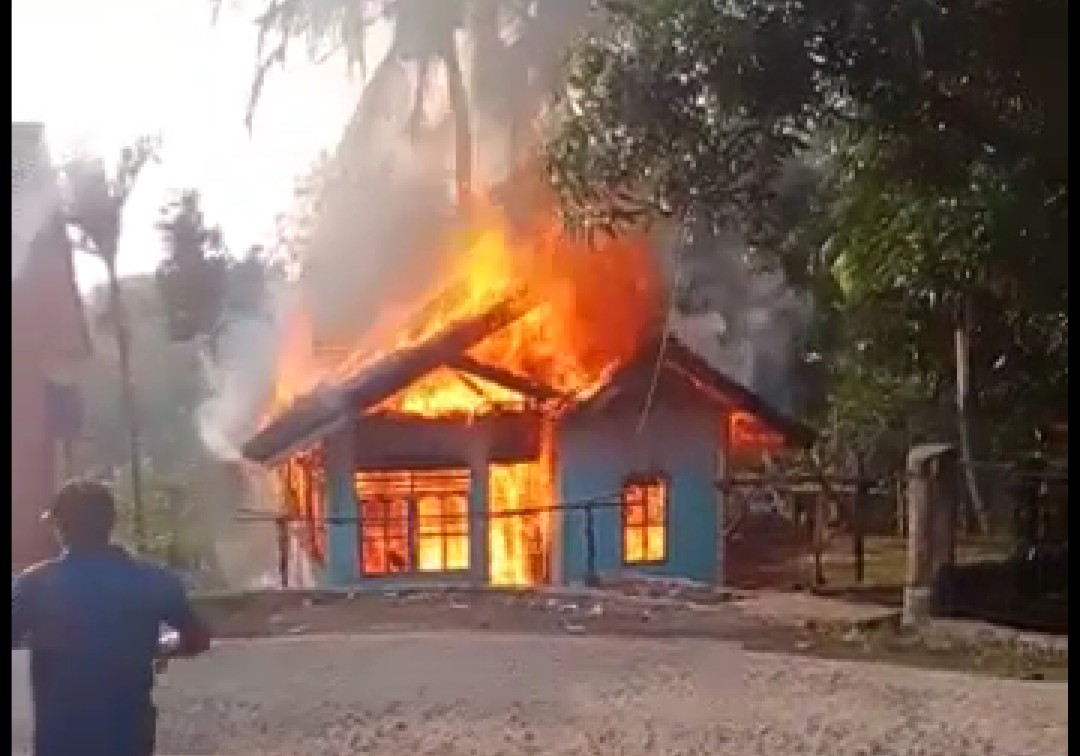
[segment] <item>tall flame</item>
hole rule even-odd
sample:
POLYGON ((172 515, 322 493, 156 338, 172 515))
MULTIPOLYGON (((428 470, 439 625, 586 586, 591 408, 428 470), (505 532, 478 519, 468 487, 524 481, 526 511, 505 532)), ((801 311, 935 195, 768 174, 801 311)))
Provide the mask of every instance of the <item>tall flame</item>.
MULTIPOLYGON (((405 319, 390 316, 357 334, 352 343, 321 351, 314 350, 312 322, 308 312, 296 312, 282 343, 271 415, 320 384, 342 381, 397 350, 415 345, 508 302, 522 304, 525 314, 471 347, 468 358, 553 390, 570 400, 588 399, 640 346, 658 309, 659 293, 650 245, 644 237, 609 240, 596 246, 564 232, 552 212, 524 225, 511 226, 497 208, 483 207, 473 212, 473 228, 450 239, 445 272, 420 308, 405 319)), ((491 466, 489 478, 489 571, 494 584, 516 585, 537 583, 547 578, 551 531, 550 506, 553 502, 551 427, 547 428, 539 461, 491 466)), ((368 411, 427 417, 474 416, 518 405, 527 398, 511 388, 447 367, 429 373, 368 411)))

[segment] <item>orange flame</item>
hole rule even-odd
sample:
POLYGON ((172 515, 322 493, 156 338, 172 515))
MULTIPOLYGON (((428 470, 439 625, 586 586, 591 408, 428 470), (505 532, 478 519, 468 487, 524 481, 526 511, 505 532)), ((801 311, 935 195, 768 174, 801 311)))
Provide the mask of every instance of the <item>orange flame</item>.
MULTIPOLYGON (((419 311, 405 321, 389 318, 364 332, 349 347, 315 353, 310 316, 300 311, 290 323, 280 356, 272 415, 320 384, 344 380, 396 350, 421 343, 455 325, 509 302, 525 305, 525 314, 470 348, 468 357, 579 401, 592 395, 637 351, 653 323, 659 301, 658 280, 649 244, 644 237, 609 241, 594 248, 584 240, 567 235, 550 214, 524 228, 512 228, 495 208, 482 208, 474 214, 475 229, 453 241, 447 269, 438 286, 419 311)), ((552 476, 550 427, 545 434, 542 457, 536 462, 492 465, 489 472, 489 572, 494 585, 529 585, 547 578, 551 532, 552 476)), ((426 417, 473 416, 520 406, 529 399, 516 390, 450 366, 430 372, 369 411, 426 417)))

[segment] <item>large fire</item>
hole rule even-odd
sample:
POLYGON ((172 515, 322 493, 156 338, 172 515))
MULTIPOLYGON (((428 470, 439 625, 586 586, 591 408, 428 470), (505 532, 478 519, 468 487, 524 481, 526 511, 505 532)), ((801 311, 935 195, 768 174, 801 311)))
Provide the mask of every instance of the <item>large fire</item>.
MULTIPOLYGON (((551 215, 524 228, 508 224, 498 209, 488 207, 474 211, 472 229, 449 240, 446 270, 421 307, 405 318, 388 315, 383 321, 358 333, 354 342, 316 351, 311 318, 304 309, 295 313, 283 343, 271 416, 319 385, 343 381, 396 350, 427 341, 451 327, 510 303, 525 313, 475 344, 466 357, 548 388, 571 401, 589 398, 640 346, 658 309, 658 281, 650 248, 645 238, 625 238, 593 245, 565 233, 551 215)), ((551 432, 549 427, 538 462, 491 465, 489 473, 489 573, 493 584, 518 585, 539 583, 548 578, 553 495, 551 432)), ((437 369, 370 409, 368 413, 433 418, 457 417, 470 418, 520 408, 528 397, 498 383, 449 366, 437 369)), ((370 479, 365 482, 365 496, 383 498, 370 479)), ((452 561, 460 567, 468 555, 455 545, 452 561)), ((443 567, 446 558, 422 555, 420 561, 443 567)), ((421 496, 425 511, 436 505, 421 496)), ((463 506, 455 493, 455 507, 463 506)))

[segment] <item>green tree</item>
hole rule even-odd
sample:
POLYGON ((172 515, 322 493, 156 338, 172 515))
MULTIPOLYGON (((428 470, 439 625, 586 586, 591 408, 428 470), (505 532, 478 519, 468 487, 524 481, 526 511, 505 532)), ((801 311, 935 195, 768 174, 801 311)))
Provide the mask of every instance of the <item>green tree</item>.
MULTIPOLYGON (((1038 426, 1067 407, 1067 3, 1062 0, 964 0, 946 5, 916 0, 886 2, 642 0, 607 3, 604 25, 576 48, 547 123, 549 172, 570 225, 611 232, 665 217, 744 231, 761 265, 782 265, 790 281, 813 291, 818 301, 817 349, 832 392, 821 413, 896 430, 899 436, 930 432, 957 385, 957 342, 965 345, 972 401, 1004 434, 990 443, 1032 442, 1038 426), (792 161, 807 161, 820 179, 792 212, 775 189, 792 161)), ((960 401, 956 418, 965 420, 967 407, 960 401)))
POLYGON ((443 68, 454 138, 455 180, 459 204, 465 206, 474 188, 475 128, 473 112, 507 130, 507 162, 515 162, 526 144, 525 135, 555 82, 562 49, 587 18, 589 3, 584 0, 563 0, 557 3, 516 0, 267 0, 257 18, 259 41, 247 117, 249 128, 269 70, 283 62, 297 43, 305 45, 309 58, 320 61, 342 53, 349 67, 366 80, 365 91, 349 129, 362 139, 365 132, 387 119, 387 113, 407 108, 406 128, 416 139, 443 126, 425 127, 423 111, 432 93, 433 77, 439 65, 443 68), (366 62, 372 30, 380 21, 391 24, 393 36, 388 52, 368 77, 366 62), (461 36, 470 57, 467 73, 459 52, 461 36), (415 66, 415 82, 410 84, 406 66, 415 66))
MULTIPOLYGON (((215 536, 227 524, 242 490, 230 477, 229 466, 213 456, 202 440, 200 418, 208 392, 203 370, 205 357, 199 340, 177 342, 168 337, 168 315, 154 276, 122 277, 121 284, 130 322, 132 380, 139 388, 137 413, 140 419, 143 551, 181 566, 191 563, 213 564, 215 536)), ((137 518, 131 490, 126 421, 115 388, 118 359, 107 285, 87 293, 86 304, 94 346, 93 357, 80 373, 80 394, 85 398, 84 441, 76 447, 75 463, 83 473, 115 480, 122 518, 119 536, 133 540, 137 518)))
POLYGON ((207 225, 199 192, 193 188, 181 191, 161 208, 161 217, 157 225, 166 253, 156 272, 155 277, 170 340, 181 342, 202 339, 208 347, 207 352, 214 355, 219 333, 232 317, 256 315, 266 307, 268 282, 284 273, 281 265, 260 246, 252 246, 242 259, 229 255, 221 229, 207 225))
POLYGON ((145 534, 142 504, 141 457, 140 431, 135 388, 132 378, 130 325, 116 266, 125 205, 142 170, 155 158, 158 144, 154 138, 144 137, 122 151, 115 169, 111 174, 101 159, 84 157, 64 165, 63 174, 68 193, 68 222, 76 232, 78 248, 101 259, 106 268, 110 297, 110 315, 115 326, 113 330, 118 354, 122 403, 127 424, 132 496, 134 508, 134 530, 137 546, 143 547, 145 534))
POLYGON ((166 311, 170 338, 176 341, 187 341, 199 336, 211 338, 220 324, 225 304, 229 261, 225 253, 223 238, 219 229, 206 226, 200 195, 196 190, 185 190, 163 207, 157 226, 167 253, 157 272, 157 283, 166 311))
POLYGON ((471 194, 473 166, 472 122, 464 76, 454 35, 463 25, 464 2, 459 0, 432 3, 427 0, 337 0, 331 3, 320 0, 270 0, 257 18, 259 38, 247 117, 249 128, 269 70, 274 66, 285 62, 291 45, 298 40, 306 43, 309 56, 317 60, 343 51, 350 67, 365 75, 369 28, 384 17, 394 24, 394 37, 389 51, 372 74, 358 112, 359 127, 377 114, 370 112, 386 104, 387 99, 401 94, 401 85, 407 78, 403 65, 415 64, 416 80, 411 97, 409 128, 415 134, 422 129, 424 104, 435 64, 441 63, 446 75, 448 97, 455 137, 455 178, 459 205, 465 207, 471 194))

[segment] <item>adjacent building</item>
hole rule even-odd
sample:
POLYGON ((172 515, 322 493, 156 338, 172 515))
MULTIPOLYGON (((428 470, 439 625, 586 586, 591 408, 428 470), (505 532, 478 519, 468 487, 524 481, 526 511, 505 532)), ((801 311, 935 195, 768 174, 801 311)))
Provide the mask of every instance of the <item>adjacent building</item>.
POLYGON ((91 344, 74 275, 73 254, 64 222, 57 182, 41 124, 12 123, 12 546, 13 568, 25 566, 55 553, 55 543, 39 517, 65 473, 66 453, 78 427, 79 403, 72 383, 78 365, 90 356, 91 344))

